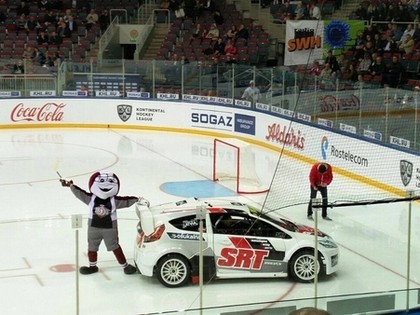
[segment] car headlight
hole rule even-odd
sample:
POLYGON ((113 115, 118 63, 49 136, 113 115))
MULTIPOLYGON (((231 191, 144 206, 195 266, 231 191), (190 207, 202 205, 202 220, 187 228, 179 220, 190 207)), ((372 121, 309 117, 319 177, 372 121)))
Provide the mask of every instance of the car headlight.
POLYGON ((319 244, 326 248, 336 248, 338 247, 335 242, 330 239, 321 239, 323 240, 319 240, 319 244))

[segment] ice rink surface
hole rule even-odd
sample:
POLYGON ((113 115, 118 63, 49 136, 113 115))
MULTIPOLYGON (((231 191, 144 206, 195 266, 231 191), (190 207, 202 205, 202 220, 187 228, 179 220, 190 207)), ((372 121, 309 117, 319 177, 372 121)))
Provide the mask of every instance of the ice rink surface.
MULTIPOLYGON (((86 265, 86 221, 78 232, 71 226, 71 215, 82 214, 86 219, 87 207, 59 184, 57 172, 86 190, 89 176, 97 170, 108 170, 117 174, 121 182, 120 195, 137 195, 149 199, 152 205, 184 199, 161 188, 166 183, 196 181, 211 179, 213 138, 180 134, 122 130, 48 129, 44 130, 17 130, 0 132, 0 198, 2 205, 0 212, 0 238, 2 242, 0 260, 1 313, 9 315, 26 314, 76 314, 77 304, 81 314, 139 314, 199 308, 199 286, 195 285, 174 289, 165 288, 156 280, 139 275, 125 275, 112 254, 102 245, 98 259, 99 273, 79 278, 79 290, 76 290, 76 275, 74 268, 77 255, 81 265, 86 265)), ((320 282, 317 293, 319 297, 406 289, 408 283, 411 288, 420 288, 420 270, 417 266, 420 259, 420 229, 411 230, 412 264, 409 282, 405 276, 407 271, 408 207, 406 203, 384 205, 337 208, 330 211, 333 222, 319 221, 320 229, 330 234, 340 246, 340 268, 338 272, 320 282)), ((313 285, 297 283, 285 278, 260 280, 219 280, 204 285, 203 307, 222 306, 282 301, 309 298, 315 294, 313 285)), ((118 211, 120 244, 132 264, 137 220, 134 207, 118 211)), ((302 193, 303 201, 309 196, 307 177, 310 166, 290 159, 290 186, 302 193)), ((269 183, 278 158, 277 153, 256 147, 257 172, 262 180, 269 183)), ((339 191, 331 185, 329 196, 351 194, 375 188, 337 176, 334 182, 346 182, 347 191, 339 191)), ((281 214, 294 221, 312 225, 306 218, 306 203, 280 210, 281 214)), ((225 197, 261 205, 265 194, 225 197)), ((413 203, 412 219, 413 225, 419 227, 420 217, 418 204, 413 203)), ((220 313, 209 309, 205 314, 220 313)))

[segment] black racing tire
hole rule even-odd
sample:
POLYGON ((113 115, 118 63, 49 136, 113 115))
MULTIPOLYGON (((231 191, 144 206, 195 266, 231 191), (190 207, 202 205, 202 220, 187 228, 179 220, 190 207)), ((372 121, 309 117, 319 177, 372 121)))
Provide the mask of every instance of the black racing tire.
POLYGON ((308 250, 302 250, 295 254, 292 258, 290 262, 289 269, 289 276, 298 282, 306 283, 314 281, 315 277, 316 268, 318 272, 318 276, 322 274, 322 262, 318 254, 318 264, 315 263, 314 251, 308 250))
POLYGON ((180 287, 185 285, 190 282, 191 276, 191 268, 189 263, 187 259, 181 255, 175 254, 170 254, 161 258, 158 263, 156 267, 156 275, 158 279, 164 286, 172 288, 180 287))

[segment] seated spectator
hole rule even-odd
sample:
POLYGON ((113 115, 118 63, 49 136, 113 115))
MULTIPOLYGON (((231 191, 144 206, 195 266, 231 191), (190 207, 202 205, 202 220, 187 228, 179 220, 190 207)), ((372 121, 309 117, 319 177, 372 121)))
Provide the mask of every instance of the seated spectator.
POLYGON ((210 28, 205 37, 206 38, 216 41, 219 37, 219 29, 218 29, 216 24, 214 22, 210 27, 210 28))
POLYGON ((372 62, 371 57, 369 53, 365 53, 364 58, 359 62, 357 66, 357 70, 358 74, 363 74, 361 75, 368 74, 368 70, 370 65, 372 62))
POLYGON ((86 17, 86 25, 85 25, 87 30, 89 30, 97 23, 99 19, 98 14, 97 14, 95 9, 91 9, 89 13, 86 17))
POLYGON ((26 32, 26 27, 27 17, 23 14, 19 16, 19 17, 15 23, 16 34, 18 34, 23 31, 26 32))
POLYGON ((296 20, 300 20, 304 19, 305 15, 306 15, 305 11, 305 7, 303 5, 301 1, 299 1, 296 5, 296 7, 294 11, 294 19, 296 20))
POLYGON ((409 34, 408 33, 404 40, 399 46, 400 53, 401 52, 406 54, 410 54, 413 52, 415 45, 415 43, 411 35, 409 34))
POLYGON ((46 61, 46 57, 45 57, 44 53, 39 50, 38 47, 34 47, 35 55, 34 59, 34 63, 39 65, 42 66, 44 65, 46 61))
POLYGON ((358 4, 357 8, 356 9, 351 15, 352 19, 359 20, 367 20, 367 11, 365 7, 361 4, 358 4))
POLYGON ((246 28, 244 24, 241 24, 239 27, 237 32, 235 36, 235 40, 239 39, 240 38, 244 38, 242 39, 248 40, 249 36, 249 32, 247 28, 246 28))
POLYGON ((50 40, 49 36, 46 33, 44 29, 42 29, 37 36, 37 41, 38 45, 49 44, 50 40))
POLYGON ((399 45, 405 41, 408 35, 412 38, 415 32, 415 30, 412 24, 408 24, 406 28, 400 38, 397 42, 399 45))
POLYGON ((53 10, 50 10, 45 13, 43 18, 44 24, 44 26, 52 25, 56 25, 58 21, 57 22, 57 17, 54 13, 53 10))
POLYGON ((197 23, 195 26, 194 30, 192 32, 192 37, 195 38, 199 38, 199 39, 203 38, 203 33, 204 35, 208 32, 204 29, 203 29, 200 23, 197 23))
POLYGON ((312 0, 309 4, 309 18, 313 20, 320 20, 321 18, 321 11, 317 4, 315 0, 312 0))
POLYGON ((385 71, 385 66, 383 62, 382 61, 382 57, 377 55, 375 59, 371 64, 368 69, 368 73, 372 75, 373 76, 378 76, 378 75, 382 76, 385 71))
POLYGON ((388 52, 393 53, 398 51, 398 47, 396 42, 394 38, 393 37, 390 37, 386 38, 386 43, 383 50, 384 52, 388 52))
POLYGON ((34 15, 29 15, 29 17, 26 22, 25 28, 27 32, 35 31, 38 32, 38 31, 41 27, 41 25, 34 15))
POLYGON ((230 56, 235 56, 237 53, 237 49, 234 45, 232 40, 228 39, 225 46, 224 53, 225 55, 230 56))
POLYGON ((231 26, 227 31, 225 35, 225 40, 232 39, 230 40, 234 40, 237 32, 237 29, 235 25, 231 25, 231 26))
POLYGON ((309 71, 309 74, 312 75, 319 76, 321 72, 321 69, 318 61, 316 59, 314 62, 313 60, 313 64, 309 71))
POLYGON ((386 44, 386 41, 383 39, 381 34, 378 33, 374 35, 374 38, 372 42, 373 46, 373 49, 377 52, 378 52, 382 53, 386 44))
POLYGON ((357 80, 358 75, 355 64, 352 62, 347 65, 342 72, 342 76, 343 80, 348 80, 353 81, 353 82, 357 80))
POLYGON ((162 0, 162 1, 159 6, 160 9, 169 9, 170 3, 170 1, 168 0, 162 0))
POLYGON ((213 58, 217 58, 222 54, 224 54, 224 50, 226 45, 222 38, 220 36, 214 44, 212 48, 208 48, 204 50, 204 53, 207 55, 213 55, 213 58))
POLYGON ((62 44, 63 40, 63 38, 58 35, 56 31, 52 31, 50 35, 48 37, 48 42, 49 44, 54 45, 60 46, 62 44))
POLYGON ((57 34, 62 38, 67 38, 71 37, 71 32, 67 25, 67 23, 63 20, 62 20, 57 28, 57 34))
POLYGON ((334 78, 334 76, 329 63, 325 63, 321 71, 319 76, 321 84, 324 86, 322 87, 330 87, 334 78))
POLYGON ((24 68, 24 66, 22 60, 19 60, 15 65, 14 63, 13 69, 13 73, 16 74, 21 74, 25 73, 24 68))

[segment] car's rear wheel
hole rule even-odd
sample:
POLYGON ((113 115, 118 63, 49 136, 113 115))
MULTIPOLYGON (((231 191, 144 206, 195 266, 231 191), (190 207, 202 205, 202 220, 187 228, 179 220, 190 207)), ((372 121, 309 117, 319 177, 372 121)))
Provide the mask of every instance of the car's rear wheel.
POLYGON ((158 279, 164 286, 169 287, 179 287, 187 284, 190 280, 191 269, 187 259, 180 255, 171 254, 164 257, 159 261, 157 265, 156 274, 158 279))
POLYGON ((322 264, 319 258, 317 264, 315 259, 314 252, 308 250, 304 250, 294 255, 290 263, 290 267, 289 271, 292 278, 299 282, 312 282, 315 278, 316 272, 320 273, 322 264))

